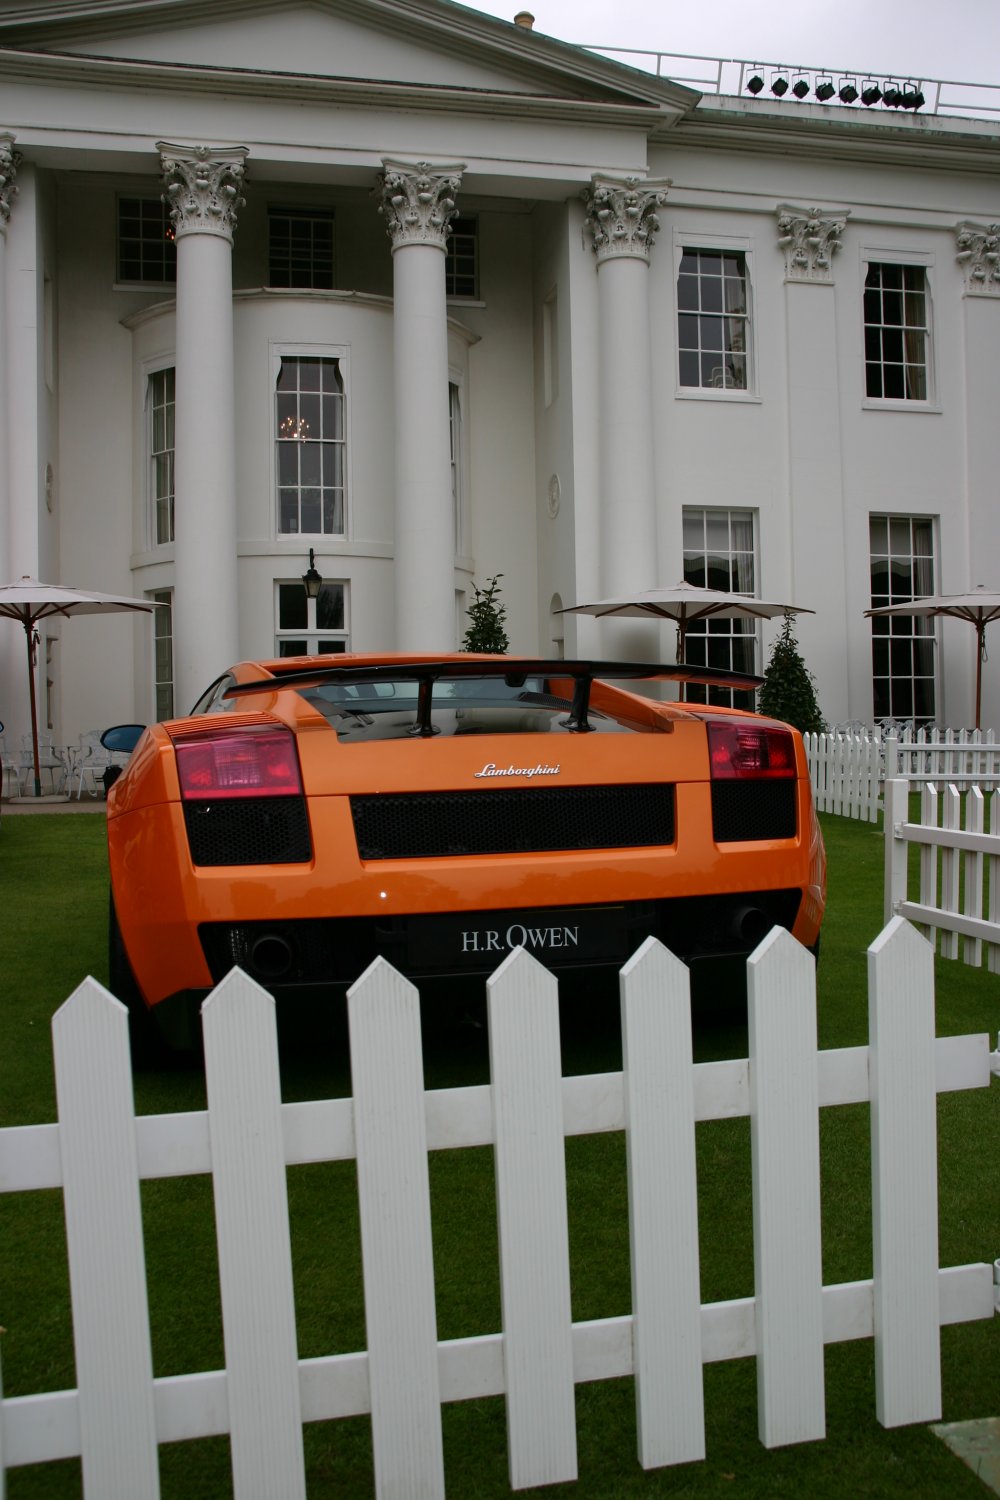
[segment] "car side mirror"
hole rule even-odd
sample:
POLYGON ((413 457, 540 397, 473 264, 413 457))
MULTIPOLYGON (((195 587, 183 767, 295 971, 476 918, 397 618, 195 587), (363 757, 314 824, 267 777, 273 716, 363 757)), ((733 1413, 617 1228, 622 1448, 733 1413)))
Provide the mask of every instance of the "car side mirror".
POLYGON ((146 726, 137 724, 125 724, 107 728, 100 736, 100 742, 103 747, 112 752, 131 753, 139 739, 144 732, 146 726))

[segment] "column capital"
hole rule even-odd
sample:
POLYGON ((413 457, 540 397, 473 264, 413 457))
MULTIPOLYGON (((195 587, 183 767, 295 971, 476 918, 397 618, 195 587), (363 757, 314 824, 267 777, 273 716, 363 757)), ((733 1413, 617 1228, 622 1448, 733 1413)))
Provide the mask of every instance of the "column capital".
POLYGON ((177 238, 194 233, 215 234, 232 242, 238 211, 246 201, 241 195, 248 149, 244 147, 180 146, 158 141, 165 197, 177 238))
POLYGON ((583 194, 586 207, 586 218, 599 266, 609 259, 634 258, 649 262, 651 249, 660 226, 655 210, 667 203, 667 190, 671 184, 670 179, 652 180, 630 176, 622 178, 595 175, 588 190, 583 194))
POLYGON ((786 276, 789 280, 832 283, 832 257, 840 247, 850 210, 830 212, 815 208, 807 209, 782 203, 777 209, 778 247, 785 252, 786 276))
POLYGON ((1000 296, 1000 224, 981 225, 968 221, 961 221, 956 227, 956 258, 963 270, 966 292, 979 295, 1000 296))
POLYGON ((387 233, 392 243, 393 252, 401 246, 415 244, 432 245, 444 250, 452 219, 457 211, 455 199, 460 186, 465 163, 435 164, 423 161, 414 164, 384 157, 382 171, 377 180, 377 191, 381 195, 378 211, 385 216, 387 233))
POLYGON ((22 159, 19 153, 14 150, 14 135, 7 133, 0 133, 0 233, 4 232, 9 221, 14 197, 18 194, 15 182, 17 171, 22 159))

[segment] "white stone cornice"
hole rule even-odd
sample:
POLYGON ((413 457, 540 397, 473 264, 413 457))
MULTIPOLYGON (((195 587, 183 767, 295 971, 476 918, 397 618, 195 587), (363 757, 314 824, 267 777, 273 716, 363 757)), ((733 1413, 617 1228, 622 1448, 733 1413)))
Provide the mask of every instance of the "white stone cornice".
POLYGON ((620 258, 634 258, 649 262, 651 249, 660 226, 655 210, 665 204, 670 181, 666 179, 655 181, 634 177, 616 178, 605 176, 594 176, 589 190, 585 191, 586 217, 599 267, 606 260, 620 258))
POLYGON ((839 248, 850 210, 833 213, 815 208, 805 209, 783 203, 777 207, 778 231, 777 245, 785 252, 786 277, 791 280, 832 283, 832 257, 839 248))
POLYGON ((4 232, 9 221, 14 197, 18 194, 15 179, 22 158, 14 149, 15 136, 7 133, 0 133, 0 233, 4 232))
POLYGON ((433 164, 425 161, 411 163, 385 158, 376 190, 381 194, 378 210, 384 216, 393 251, 405 245, 422 244, 445 249, 451 221, 457 211, 456 197, 465 163, 433 164))
POLYGON ((1000 224, 982 225, 963 220, 956 227, 956 257, 963 270, 967 293, 981 295, 1000 296, 1000 224))
POLYGON ((222 237, 232 243, 238 210, 246 202, 241 195, 248 149, 243 147, 177 146, 158 141, 164 186, 164 196, 177 239, 192 233, 207 233, 222 237))

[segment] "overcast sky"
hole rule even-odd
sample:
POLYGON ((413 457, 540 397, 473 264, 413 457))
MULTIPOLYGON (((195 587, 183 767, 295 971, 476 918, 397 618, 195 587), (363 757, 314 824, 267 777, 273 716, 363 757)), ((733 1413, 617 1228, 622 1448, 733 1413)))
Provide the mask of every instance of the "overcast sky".
POLYGON ((1000 0, 812 0, 794 5, 785 0, 712 0, 708 3, 671 0, 501 0, 487 0, 471 7, 509 21, 522 8, 535 15, 535 30, 567 41, 607 47, 617 46, 824 68, 891 73, 932 79, 1000 84, 1000 0))

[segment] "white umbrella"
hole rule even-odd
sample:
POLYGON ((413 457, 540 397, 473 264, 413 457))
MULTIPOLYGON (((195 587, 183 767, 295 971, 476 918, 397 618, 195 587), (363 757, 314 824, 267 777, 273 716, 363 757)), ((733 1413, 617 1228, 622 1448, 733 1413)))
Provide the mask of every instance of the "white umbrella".
POLYGON ((120 611, 137 611, 152 612, 156 607, 155 602, 144 599, 106 594, 59 585, 48 585, 24 575, 19 582, 0 587, 0 615, 19 621, 25 629, 27 646, 35 797, 41 794, 34 671, 38 620, 53 616, 66 617, 76 614, 101 614, 120 611))
POLYGON ((865 615, 872 618, 898 616, 950 617, 963 619, 972 624, 976 630, 977 648, 975 728, 980 728, 982 675, 982 664, 986 657, 985 626, 1000 617, 1000 592, 980 586, 968 594, 924 596, 905 602, 866 610, 865 615))
POLYGON ((696 586, 683 581, 674 585, 568 607, 558 612, 588 614, 598 617, 653 618, 672 621, 678 626, 677 661, 683 662, 687 629, 691 622, 714 618, 728 618, 769 619, 790 614, 815 611, 804 607, 765 601, 746 595, 696 586))

